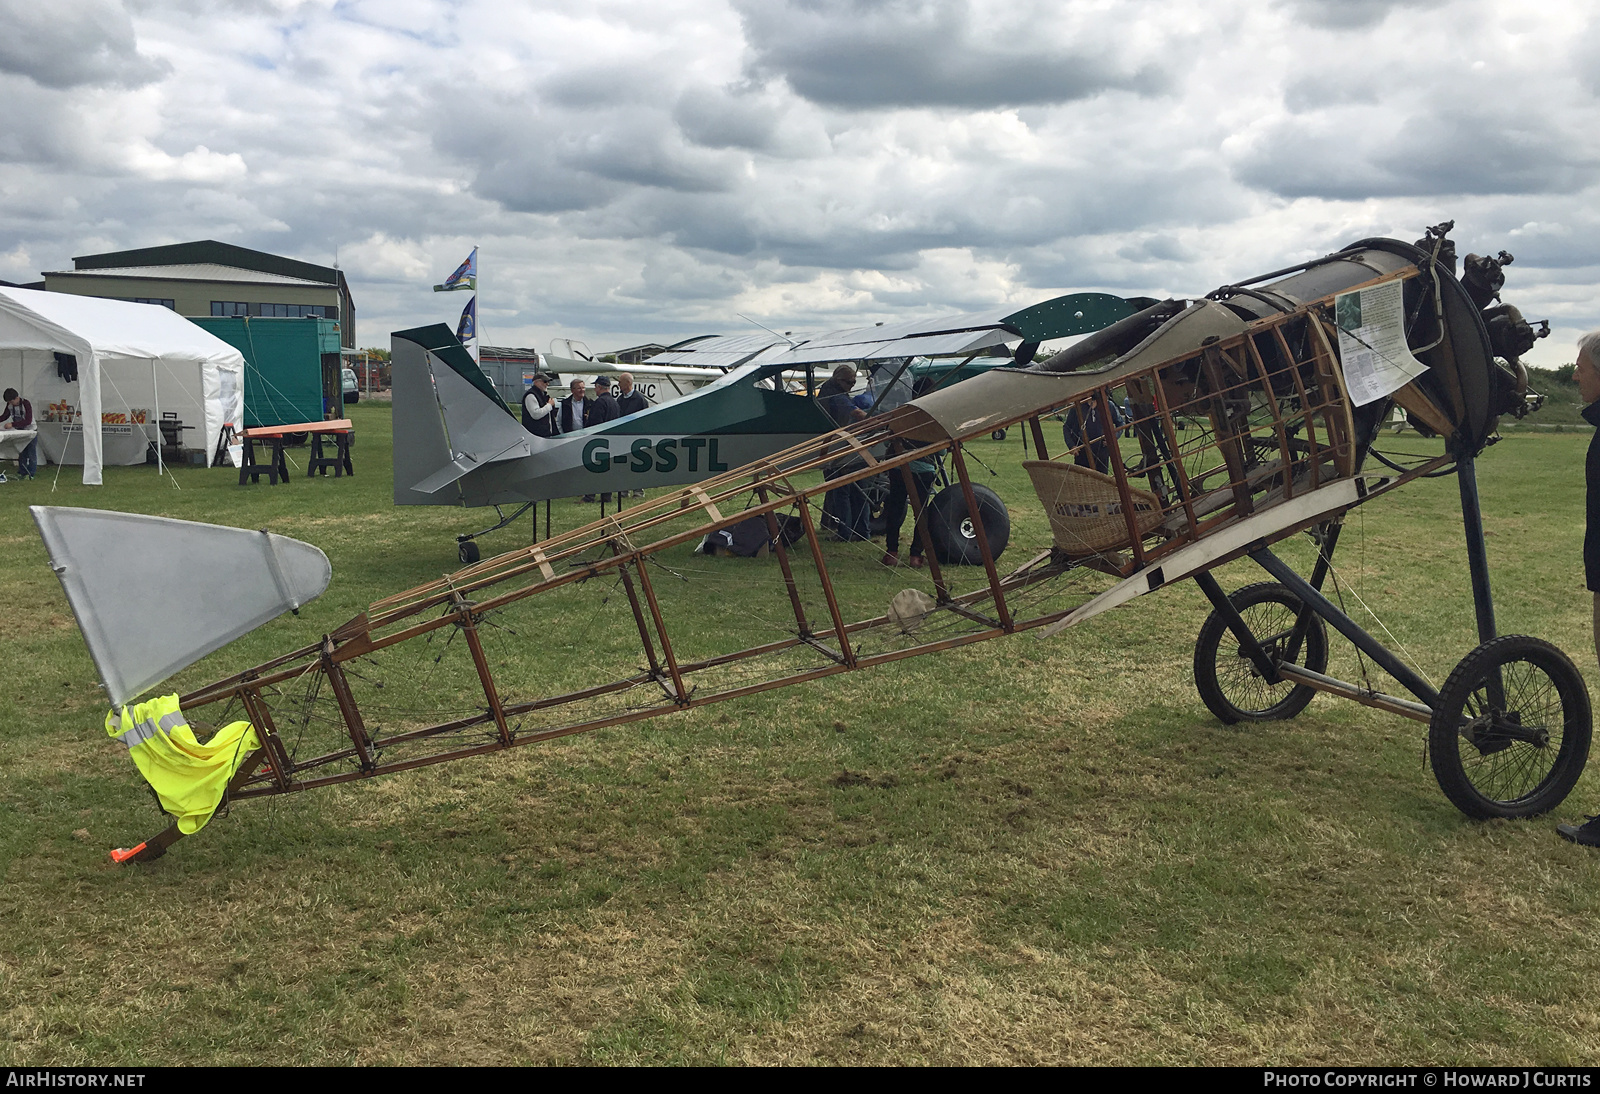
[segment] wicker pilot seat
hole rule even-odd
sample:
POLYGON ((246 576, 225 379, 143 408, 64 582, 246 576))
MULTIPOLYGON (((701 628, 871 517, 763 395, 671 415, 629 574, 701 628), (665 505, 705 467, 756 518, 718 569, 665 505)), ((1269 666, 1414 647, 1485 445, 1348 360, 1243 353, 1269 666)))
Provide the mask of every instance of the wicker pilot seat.
MULTIPOLYGON (((1050 522, 1055 547, 1068 556, 1076 558, 1129 549, 1132 544, 1121 498, 1114 478, 1093 469, 1070 463, 1044 460, 1023 461, 1050 522)), ((1162 505, 1156 495, 1130 485, 1129 489, 1140 538, 1159 527, 1163 519, 1162 505)))

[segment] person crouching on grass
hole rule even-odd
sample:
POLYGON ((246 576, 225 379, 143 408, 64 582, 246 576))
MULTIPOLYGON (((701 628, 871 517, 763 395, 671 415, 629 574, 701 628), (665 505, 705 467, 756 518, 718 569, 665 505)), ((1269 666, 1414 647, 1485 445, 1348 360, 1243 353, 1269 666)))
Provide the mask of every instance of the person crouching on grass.
MULTIPOLYGON (((1581 416, 1597 429, 1587 451, 1585 470, 1586 486, 1586 527, 1583 551, 1586 585, 1593 595, 1593 614, 1597 657, 1600 657, 1600 330, 1579 338, 1575 374, 1581 400, 1585 405, 1581 416)), ((1584 824, 1558 824, 1557 830, 1561 837, 1586 846, 1600 847, 1600 816, 1593 816, 1584 824)))
MULTIPOLYGON (((5 406, 0 413, 0 428, 24 430, 33 428, 33 414, 30 402, 21 396, 15 388, 7 388, 3 394, 5 406)), ((36 436, 19 454, 17 459, 18 477, 32 479, 36 476, 38 440, 36 436)), ((0 473, 0 482, 5 482, 4 476, 0 473)))

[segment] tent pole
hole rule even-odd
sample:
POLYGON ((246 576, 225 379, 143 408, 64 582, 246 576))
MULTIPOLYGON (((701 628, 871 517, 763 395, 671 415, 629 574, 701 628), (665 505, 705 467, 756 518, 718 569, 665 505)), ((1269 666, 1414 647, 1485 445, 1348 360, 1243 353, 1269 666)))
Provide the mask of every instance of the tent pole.
POLYGON ((155 423, 157 432, 156 445, 158 460, 158 478, 164 475, 164 466, 162 449, 163 445, 161 427, 161 416, 156 369, 156 362, 153 357, 150 361, 151 365, 155 423))

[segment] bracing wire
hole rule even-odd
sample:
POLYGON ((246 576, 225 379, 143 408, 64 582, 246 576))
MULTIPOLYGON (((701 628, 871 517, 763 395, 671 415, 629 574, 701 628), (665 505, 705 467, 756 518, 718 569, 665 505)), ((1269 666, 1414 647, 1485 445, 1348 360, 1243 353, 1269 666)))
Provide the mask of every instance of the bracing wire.
MULTIPOLYGON (((1430 687, 1438 688, 1418 660, 1362 597, 1357 589, 1351 584, 1349 591, 1351 595, 1373 620, 1430 687)), ((1357 564, 1360 574, 1365 575, 1364 550, 1365 545, 1364 524, 1364 514, 1361 515, 1361 523, 1358 527, 1358 537, 1361 543, 1361 557, 1357 564)), ((1373 689, 1358 647, 1356 651, 1362 667, 1362 677, 1369 690, 1373 689)), ((1328 560, 1329 574, 1334 577, 1336 592, 1340 589, 1340 574, 1328 560)), ((1341 592, 1340 598, 1341 610, 1344 606, 1341 592)))

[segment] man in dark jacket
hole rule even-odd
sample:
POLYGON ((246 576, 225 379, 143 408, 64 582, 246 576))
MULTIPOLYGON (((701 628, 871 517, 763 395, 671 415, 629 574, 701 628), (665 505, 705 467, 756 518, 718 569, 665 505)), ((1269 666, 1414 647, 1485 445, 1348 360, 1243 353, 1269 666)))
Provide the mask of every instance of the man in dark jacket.
POLYGON ((582 379, 574 379, 569 382, 569 396, 561 400, 558 412, 557 433, 572 433, 584 428, 587 423, 589 400, 585 399, 586 385, 582 379))
POLYGON ((616 399, 621 417, 647 409, 651 404, 650 399, 634 385, 633 376, 625 371, 617 376, 618 391, 616 399))
MULTIPOLYGON (((596 390, 594 398, 587 403, 585 414, 585 425, 594 426, 614 420, 620 416, 617 402, 610 392, 610 377, 601 375, 596 378, 594 385, 596 390)), ((611 493, 605 492, 600 495, 600 501, 603 506, 611 501, 611 493)), ((592 494, 587 500, 593 500, 592 494)))
MULTIPOLYGON (((631 373, 623 372, 617 376, 618 393, 616 398, 620 416, 627 416, 647 409, 651 404, 651 400, 635 386, 631 373)), ((645 493, 643 489, 633 489, 632 496, 643 497, 645 493)))
POLYGON ((817 400, 839 427, 867 417, 867 412, 855 407, 850 397, 858 377, 855 367, 847 364, 837 366, 830 378, 818 389, 817 400))
MULTIPOLYGON (((584 428, 589 422, 594 400, 586 397, 586 381, 574 377, 569 383, 569 395, 560 402, 557 412, 557 420, 556 431, 563 434, 572 433, 584 428)), ((582 497, 582 502, 592 502, 596 500, 594 494, 587 494, 582 497)))
POLYGON ((611 379, 605 375, 599 375, 593 384, 596 390, 594 398, 586 408, 585 415, 585 424, 589 426, 599 425, 614 420, 620 416, 619 406, 610 389, 611 379))
MULTIPOLYGON (((857 482, 829 491, 824 500, 824 524, 833 528, 836 537, 843 541, 870 540, 870 503, 863 489, 857 482)), ((844 426, 867 417, 867 412, 853 405, 851 394, 859 375, 851 365, 842 364, 835 369, 831 377, 818 390, 816 399, 837 425, 844 426)), ((863 469, 865 464, 858 455, 836 459, 824 467, 825 479, 832 479, 863 469)))
POLYGON ((548 391, 549 375, 543 372, 538 372, 522 401, 522 423, 526 429, 535 435, 548 438, 559 434, 557 404, 548 391))
MULTIPOLYGON (((1600 330, 1585 335, 1579 340, 1575 374, 1581 400, 1586 404, 1582 412, 1583 419, 1598 428, 1588 447, 1586 458, 1586 527, 1584 543, 1584 559, 1586 586, 1593 595, 1594 629, 1597 651, 1600 656, 1600 330)), ((1600 815, 1583 824, 1559 824, 1556 829, 1562 837, 1585 846, 1600 847, 1600 815)))

